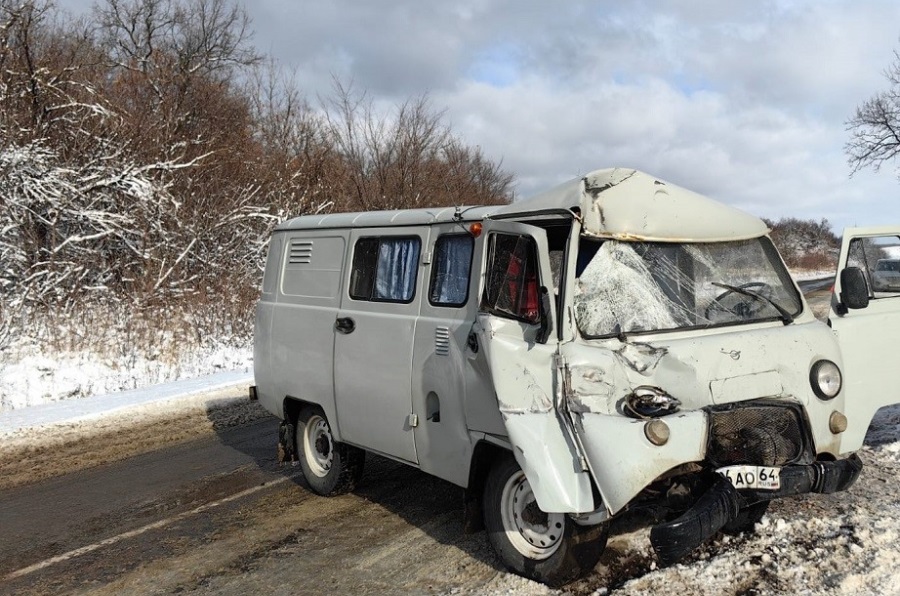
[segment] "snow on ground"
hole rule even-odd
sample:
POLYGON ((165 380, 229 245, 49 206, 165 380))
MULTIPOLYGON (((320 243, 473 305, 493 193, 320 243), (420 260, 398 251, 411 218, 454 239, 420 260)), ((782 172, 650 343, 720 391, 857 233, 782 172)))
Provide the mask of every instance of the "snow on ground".
POLYGON ((900 259, 900 246, 891 246, 889 247, 883 247, 883 250, 887 253, 889 258, 900 259))
POLYGON ((227 407, 232 401, 247 400, 247 387, 253 383, 253 373, 238 371, 229 371, 201 377, 151 386, 139 389, 64 401, 47 403, 0 413, 0 438, 8 440, 28 429, 57 424, 91 424, 101 418, 113 416, 123 419, 139 419, 158 411, 165 410, 175 412, 185 409, 227 407), (219 394, 225 389, 230 397, 224 398, 219 394))
POLYGON ((700 587, 705 594, 847 594, 900 594, 900 497, 895 485, 900 469, 900 407, 894 406, 877 414, 865 448, 860 453, 865 465, 859 481, 847 492, 830 495, 807 495, 775 501, 754 532, 735 537, 724 536, 702 547, 684 563, 665 569, 653 571, 625 583, 616 594, 641 594, 695 592, 700 587))
POLYGON ((183 379, 197 378, 223 371, 239 371, 247 373, 252 370, 252 347, 228 343, 213 343, 186 352, 173 362, 152 354, 140 354, 137 350, 123 349, 119 354, 93 351, 50 353, 44 351, 38 342, 12 346, 3 355, 4 361, 0 366, 0 412, 35 406, 46 403, 130 390, 183 379))
POLYGON ((828 278, 834 278, 836 274, 834 269, 817 269, 815 270, 791 270, 791 276, 797 281, 804 281, 828 278))

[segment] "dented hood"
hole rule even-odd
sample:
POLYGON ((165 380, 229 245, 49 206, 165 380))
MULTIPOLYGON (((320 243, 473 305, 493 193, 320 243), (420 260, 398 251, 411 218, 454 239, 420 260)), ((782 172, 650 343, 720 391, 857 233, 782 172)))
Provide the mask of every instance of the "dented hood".
POLYGON ((498 217, 544 210, 579 208, 583 217, 582 233, 589 236, 626 240, 669 242, 709 242, 743 240, 765 235, 769 230, 762 220, 740 210, 634 169, 622 168, 612 168, 594 171, 581 178, 572 180, 532 198, 506 206, 495 212, 498 217))

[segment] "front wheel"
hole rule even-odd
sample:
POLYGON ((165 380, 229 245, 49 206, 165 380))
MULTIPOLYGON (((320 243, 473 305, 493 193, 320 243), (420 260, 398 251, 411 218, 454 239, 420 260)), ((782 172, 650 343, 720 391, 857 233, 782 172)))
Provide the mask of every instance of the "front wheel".
POLYGON ((308 406, 299 413, 296 429, 296 441, 300 464, 304 477, 312 490, 320 495, 331 496, 348 492, 354 489, 362 474, 365 456, 365 452, 357 448, 335 441, 328 422, 322 409, 317 406, 308 406))
POLYGON ((587 574, 595 567, 605 548, 608 535, 608 525, 578 526, 564 513, 546 513, 539 508, 529 482, 510 453, 497 462, 492 469, 485 485, 483 508, 484 521, 491 545, 505 566, 516 574, 554 586, 562 585, 587 574))

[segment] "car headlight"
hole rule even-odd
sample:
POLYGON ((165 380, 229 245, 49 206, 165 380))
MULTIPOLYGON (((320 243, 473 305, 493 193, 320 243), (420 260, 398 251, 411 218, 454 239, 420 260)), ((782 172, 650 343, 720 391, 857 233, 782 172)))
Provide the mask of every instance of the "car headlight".
POLYGON ((820 399, 827 400, 833 399, 840 392, 842 385, 842 378, 841 371, 835 363, 828 360, 818 360, 812 367, 810 373, 810 381, 813 391, 820 399))

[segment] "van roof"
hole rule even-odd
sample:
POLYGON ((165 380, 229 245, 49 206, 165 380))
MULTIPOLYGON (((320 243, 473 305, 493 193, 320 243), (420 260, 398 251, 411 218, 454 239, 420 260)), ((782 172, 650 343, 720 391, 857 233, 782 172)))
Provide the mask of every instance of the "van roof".
POLYGON ((382 227, 427 225, 457 221, 479 221, 499 210, 501 206, 471 206, 392 210, 300 216, 284 222, 277 226, 276 230, 340 228, 382 227))
POLYGON ((769 230, 762 220, 738 209, 634 169, 624 168, 608 168, 594 171, 582 177, 571 180, 525 201, 504 206, 495 215, 507 216, 525 210, 565 209, 580 208, 583 219, 583 234, 604 238, 632 241, 686 242, 707 242, 749 239, 765 235, 769 230))
POLYGON ((594 171, 582 177, 571 180, 528 199, 501 206, 435 208, 303 216, 285 222, 278 226, 278 230, 295 229, 426 225, 456 221, 476 221, 487 218, 507 218, 532 216, 539 212, 580 210, 583 218, 583 235, 631 241, 685 242, 707 242, 749 239, 765 235, 769 230, 760 219, 740 210, 633 169, 623 168, 608 168, 594 171))

